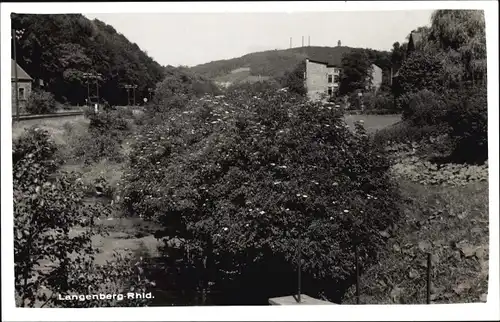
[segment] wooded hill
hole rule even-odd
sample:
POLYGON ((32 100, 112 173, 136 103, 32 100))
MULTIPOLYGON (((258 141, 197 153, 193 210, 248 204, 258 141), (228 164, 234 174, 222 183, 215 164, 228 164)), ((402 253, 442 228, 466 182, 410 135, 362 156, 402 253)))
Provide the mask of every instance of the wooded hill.
POLYGON ((324 47, 313 46, 309 47, 302 47, 283 50, 274 50, 252 53, 236 58, 225 60, 214 61, 192 67, 191 70, 206 77, 213 79, 226 75, 238 68, 246 67, 250 68, 250 75, 257 76, 268 76, 279 80, 286 72, 290 72, 302 61, 307 58, 314 60, 327 62, 331 64, 341 65, 342 56, 354 50, 362 50, 366 52, 371 62, 379 66, 384 70, 390 70, 391 66, 391 53, 387 51, 380 51, 369 49, 352 48, 344 46, 330 47, 324 47))
POLYGON ((164 76, 164 68, 140 49, 138 45, 129 41, 125 36, 117 32, 113 27, 98 20, 90 20, 80 14, 12 14, 12 26, 16 31, 16 39, 17 59, 20 66, 35 80, 43 80, 45 84, 45 90, 52 92, 58 101, 73 104, 83 104, 87 95, 87 87, 84 73, 99 73, 103 75, 99 91, 100 97, 112 104, 127 104, 127 92, 123 86, 127 84, 137 84, 136 95, 138 100, 148 95, 148 88, 154 88, 157 82, 161 81, 164 76))

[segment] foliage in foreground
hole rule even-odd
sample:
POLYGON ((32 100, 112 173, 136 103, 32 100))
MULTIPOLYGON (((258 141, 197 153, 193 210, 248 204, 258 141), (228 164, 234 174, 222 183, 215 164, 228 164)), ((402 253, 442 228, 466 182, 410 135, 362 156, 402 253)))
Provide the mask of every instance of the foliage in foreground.
POLYGON ((51 113, 56 110, 56 102, 52 94, 48 92, 41 90, 33 90, 30 94, 26 106, 26 111, 31 114, 42 114, 51 113))
MULTIPOLYGON (((106 216, 108 209, 99 204, 89 205, 85 202, 81 178, 75 173, 64 173, 56 177, 55 172, 60 163, 56 157, 57 147, 46 132, 36 128, 31 128, 15 142, 13 148, 14 234, 15 284, 17 306, 26 307, 91 307, 112 305, 112 301, 100 299, 63 301, 58 300, 58 295, 75 294, 87 295, 99 293, 107 288, 109 293, 120 293, 135 287, 143 288, 149 285, 148 281, 133 279, 136 275, 132 259, 120 258, 112 263, 102 266, 95 266, 93 262, 96 251, 92 244, 92 236, 105 233, 96 223, 98 216, 106 216)), ((115 305, 145 305, 140 301, 124 301, 115 305)))
POLYGON ((86 164, 91 164, 96 163, 104 159, 120 162, 124 160, 121 150, 121 145, 124 139, 131 131, 131 121, 132 117, 128 116, 129 112, 118 110, 107 110, 96 114, 92 112, 86 113, 90 121, 87 131, 80 133, 73 133, 71 126, 66 128, 67 134, 70 138, 69 143, 71 147, 71 157, 75 158, 82 161, 86 164))
POLYGON ((398 218, 395 189, 387 173, 388 164, 382 152, 375 150, 363 129, 359 126, 355 133, 346 128, 341 116, 328 108, 302 100, 284 92, 269 91, 253 97, 233 95, 225 98, 205 97, 177 110, 171 110, 165 123, 147 129, 138 136, 136 145, 131 153, 130 168, 126 176, 125 205, 130 214, 137 214, 158 221, 164 231, 157 235, 168 240, 165 255, 176 274, 176 285, 185 290, 212 292, 211 300, 217 303, 262 304, 270 296, 291 294, 294 288, 298 237, 302 238, 304 291, 313 296, 324 296, 337 301, 353 274, 353 244, 360 243, 361 264, 367 267, 376 260, 378 251, 386 244, 380 232, 390 228, 398 218))

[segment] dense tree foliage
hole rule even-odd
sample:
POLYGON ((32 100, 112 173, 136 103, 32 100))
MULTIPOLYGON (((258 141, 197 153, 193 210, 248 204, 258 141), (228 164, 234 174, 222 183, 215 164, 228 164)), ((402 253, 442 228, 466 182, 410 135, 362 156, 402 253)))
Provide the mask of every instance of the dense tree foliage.
POLYGON ((362 50, 356 50, 344 55, 342 59, 342 68, 341 79, 339 89, 339 93, 343 95, 355 92, 356 90, 360 90, 364 91, 367 85, 371 82, 372 76, 372 65, 366 52, 362 50))
POLYGON ((305 62, 302 62, 297 65, 295 69, 290 72, 286 72, 284 76, 280 83, 285 87, 287 87, 289 91, 298 94, 302 96, 306 95, 307 91, 305 87, 305 81, 304 76, 306 71, 305 68, 306 67, 305 62))
POLYGON ((400 44, 399 42, 395 42, 393 45, 393 49, 391 51, 391 57, 390 57, 393 70, 393 74, 397 72, 401 66, 406 57, 407 51, 407 43, 400 44))
POLYGON ((43 287, 61 294, 85 289, 85 285, 78 285, 79 275, 92 263, 94 251, 91 244, 91 237, 94 232, 94 221, 103 209, 84 205, 77 177, 70 175, 53 180, 49 177, 59 165, 54 156, 57 148, 47 132, 37 129, 30 129, 26 134, 14 143, 13 152, 14 221, 15 275, 16 294, 19 306, 34 306, 36 301, 48 301, 50 297, 40 291, 43 287), (38 266, 45 262, 52 263, 53 267, 47 266, 45 270, 39 271, 38 266), (71 238, 70 229, 81 228, 81 233, 71 238))
POLYGON ((128 99, 123 84, 137 84, 136 96, 145 98, 148 94, 147 89, 154 87, 157 82, 163 79, 163 68, 136 45, 110 26, 98 20, 90 20, 79 14, 12 14, 12 27, 17 30, 16 42, 18 63, 35 79, 44 81, 47 90, 54 94, 56 100, 76 104, 83 104, 87 95, 87 87, 84 73, 101 73, 103 78, 99 91, 102 98, 112 104, 126 104, 128 99))
MULTIPOLYGON (((484 81, 486 74, 486 45, 484 12, 480 10, 436 10, 432 16, 432 23, 429 35, 429 40, 432 41, 435 49, 444 51, 450 55, 459 57, 459 62, 463 67, 462 74, 463 80, 478 81, 484 81)), ((449 62, 456 65, 456 60, 449 62)))
POLYGON ((393 88, 397 98, 398 106, 404 111, 409 107, 409 97, 418 91, 425 90, 433 91, 440 94, 444 89, 444 69, 441 57, 431 53, 416 51, 409 56, 404 62, 399 71, 399 76, 397 82, 393 88))
POLYGON ((56 102, 52 94, 48 92, 38 89, 36 89, 31 92, 26 104, 26 112, 33 114, 41 114, 54 112, 56 109, 56 102))
POLYGON ((151 284, 143 278, 143 274, 137 272, 138 267, 142 269, 142 261, 126 256, 114 256, 113 262, 102 265, 95 265, 94 258, 98 251, 92 243, 92 238, 97 234, 105 236, 105 229, 97 223, 98 217, 106 217, 111 209, 99 203, 89 205, 85 198, 86 187, 80 173, 54 172, 61 166, 61 161, 57 154, 58 147, 50 137, 49 132, 36 128, 30 128, 20 137, 14 141, 12 154, 13 162, 14 234, 14 276, 17 306, 26 307, 92 307, 115 306, 144 306, 148 300, 105 300, 97 298, 61 301, 58 296, 73 295, 86 296, 92 294, 122 294, 129 291, 145 292, 151 284))
MULTIPOLYGON (((487 160, 487 131, 486 58, 486 46, 484 12, 473 10, 438 10, 433 13, 430 27, 422 27, 417 30, 421 34, 421 38, 415 49, 404 60, 394 88, 399 106, 403 109, 403 118, 413 126, 433 126, 439 129, 438 133, 447 132, 453 146, 452 157, 454 161, 481 162, 487 160), (476 152, 467 154, 467 150, 476 152)), ((393 60, 397 61, 400 56, 395 45, 393 52, 393 60)))
POLYGON ((126 175, 125 204, 128 211, 157 221, 167 242, 165 253, 176 284, 186 293, 198 289, 213 291, 212 301, 221 304, 264 304, 269 296, 283 296, 293 291, 296 270, 297 238, 302 237, 304 291, 313 297, 323 294, 332 299, 338 299, 345 283, 353 276, 353 244, 360 243, 361 265, 368 265, 375 260, 377 251, 385 242, 378 232, 388 229, 397 219, 396 198, 387 170, 389 165, 381 152, 375 149, 361 127, 354 133, 346 127, 341 114, 282 90, 270 89, 260 93, 229 92, 223 97, 208 96, 175 110, 170 109, 164 123, 144 129, 132 151, 130 167, 126 175))
POLYGON ((154 113, 158 111, 164 112, 170 109, 174 109, 187 103, 191 98, 200 97, 206 94, 218 95, 222 91, 210 80, 193 72, 187 68, 183 67, 179 67, 167 66, 165 70, 165 78, 160 82, 156 86, 152 109, 154 113))

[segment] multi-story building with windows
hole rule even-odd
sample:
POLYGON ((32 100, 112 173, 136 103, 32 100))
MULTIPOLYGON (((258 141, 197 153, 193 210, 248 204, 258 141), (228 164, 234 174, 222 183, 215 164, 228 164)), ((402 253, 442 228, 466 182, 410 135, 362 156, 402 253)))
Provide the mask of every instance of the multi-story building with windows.
MULTIPOLYGON (((341 67, 336 65, 326 63, 326 62, 315 61, 310 59, 306 59, 306 65, 304 78, 305 86, 309 99, 314 100, 320 100, 331 97, 336 93, 340 85, 340 79, 341 67)), ((366 90, 378 90, 382 83, 382 72, 381 68, 373 64, 372 63, 371 70, 372 75, 371 82, 367 82, 366 90)))

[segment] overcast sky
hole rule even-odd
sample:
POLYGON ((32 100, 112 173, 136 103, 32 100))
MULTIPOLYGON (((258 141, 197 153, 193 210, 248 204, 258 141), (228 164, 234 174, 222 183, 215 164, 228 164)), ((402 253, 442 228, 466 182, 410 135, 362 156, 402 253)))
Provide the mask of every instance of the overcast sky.
POLYGON ((237 57, 253 52, 274 49, 288 49, 291 36, 293 48, 302 45, 302 35, 306 46, 310 35, 311 46, 336 46, 338 39, 345 46, 390 50, 395 41, 403 42, 411 30, 430 23, 431 10, 411 11, 335 12, 305 13, 194 13, 190 14, 176 13, 161 13, 147 14, 143 13, 97 14, 84 14, 90 19, 96 18, 114 27, 118 32, 123 34, 162 65, 184 65, 191 66, 212 61, 237 57))

